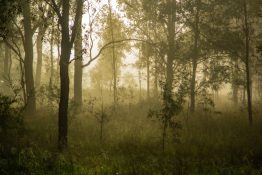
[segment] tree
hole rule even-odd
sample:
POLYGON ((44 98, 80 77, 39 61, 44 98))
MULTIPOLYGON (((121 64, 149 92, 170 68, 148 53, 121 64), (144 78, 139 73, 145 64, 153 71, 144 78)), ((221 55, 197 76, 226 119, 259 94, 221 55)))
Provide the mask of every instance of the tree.
POLYGON ((27 98, 26 111, 29 113, 34 113, 36 110, 36 105, 35 90, 34 86, 33 67, 33 41, 32 43, 33 32, 31 24, 30 2, 26 0, 22 0, 21 3, 22 9, 22 13, 24 18, 23 22, 24 32, 24 36, 25 40, 24 45, 25 57, 24 61, 25 75, 25 81, 27 98))
POLYGON ((123 41, 129 41, 126 39, 128 35, 125 31, 125 26, 117 14, 114 13, 110 14, 106 17, 102 19, 103 23, 103 30, 101 35, 102 37, 102 41, 99 45, 103 51, 99 60, 98 61, 96 66, 92 73, 92 82, 98 87, 102 84, 113 89, 113 98, 114 108, 117 104, 117 86, 118 78, 121 74, 120 67, 122 63, 122 59, 124 56, 124 51, 128 50, 128 44, 123 41), (107 49, 103 49, 109 42, 107 49), (118 31, 118 34, 114 33, 114 31, 118 31), (112 35, 112 27, 113 29, 113 38, 112 35))
POLYGON ((76 25, 76 36, 74 50, 75 48, 75 58, 78 58, 75 60, 74 67, 74 102, 77 107, 81 107, 82 105, 82 80, 83 72, 82 67, 83 57, 82 38, 82 19, 83 9, 83 5, 77 10, 80 10, 80 19, 76 22, 78 22, 76 25))
POLYGON ((35 78, 35 87, 37 88, 39 87, 41 83, 42 67, 42 63, 43 47, 43 43, 44 37, 49 25, 50 25, 50 21, 48 20, 52 19, 51 16, 53 16, 51 9, 46 3, 40 1, 39 3, 38 1, 38 5, 39 19, 35 22, 37 23, 36 26, 38 29, 38 33, 36 38, 36 42, 37 60, 35 78))
POLYGON ((250 46, 250 34, 249 21, 248 6, 247 1, 245 0, 243 0, 244 18, 244 25, 245 43, 245 58, 246 76, 246 84, 247 90, 248 108, 248 116, 250 125, 252 125, 253 121, 252 104, 251 90, 252 86, 251 84, 250 65, 250 50, 249 52, 250 46))
POLYGON ((59 104, 58 125, 58 147, 60 151, 63 151, 66 147, 67 149, 68 133, 68 111, 69 89, 69 74, 68 70, 69 66, 71 51, 73 44, 75 39, 78 20, 80 20, 81 14, 81 9, 83 4, 83 0, 77 0, 76 3, 76 8, 75 13, 76 11, 74 22, 71 33, 70 31, 69 22, 69 15, 70 3, 68 0, 64 0, 60 3, 62 3, 62 13, 60 13, 59 5, 54 1, 56 0, 52 0, 52 5, 59 19, 59 23, 61 27, 61 34, 62 36, 61 41, 61 45, 60 68, 60 100, 59 104), (72 36, 70 38, 70 32, 72 36))

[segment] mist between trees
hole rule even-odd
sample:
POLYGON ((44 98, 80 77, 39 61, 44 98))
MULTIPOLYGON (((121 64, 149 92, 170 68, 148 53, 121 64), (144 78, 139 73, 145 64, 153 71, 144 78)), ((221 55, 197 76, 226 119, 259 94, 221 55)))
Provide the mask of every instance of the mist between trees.
POLYGON ((0 174, 222 174, 262 174, 262 143, 261 139, 262 119, 261 101, 262 91, 262 0, 82 0, 0 0, 1 17, 0 22, 0 165, 0 174))

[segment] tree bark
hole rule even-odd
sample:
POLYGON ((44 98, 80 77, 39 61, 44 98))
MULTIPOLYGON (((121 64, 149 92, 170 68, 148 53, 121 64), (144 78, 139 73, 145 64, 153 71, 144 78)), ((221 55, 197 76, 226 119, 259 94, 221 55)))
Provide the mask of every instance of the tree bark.
POLYGON ((249 34, 248 14, 247 9, 247 1, 245 0, 243 0, 244 8, 244 22, 245 30, 244 28, 245 40, 245 59, 246 77, 246 88, 247 92, 248 108, 248 115, 249 123, 251 126, 253 122, 252 109, 252 105, 251 88, 251 84, 250 67, 249 49, 250 45, 249 40, 250 39, 249 34))
POLYGON ((39 87, 41 82, 42 68, 42 55, 43 55, 42 51, 43 43, 43 39, 46 29, 42 24, 39 28, 39 29, 36 41, 37 53, 37 63, 36 67, 35 84, 35 88, 38 88, 39 87))
POLYGON ((67 114, 68 110, 69 90, 69 77, 68 70, 69 66, 68 64, 70 59, 71 49, 70 45, 69 26, 69 1, 62 1, 62 18, 60 19, 61 23, 61 31, 62 35, 61 44, 61 48, 60 69, 60 91, 59 114, 59 125, 58 142, 58 146, 61 151, 65 149, 67 146, 68 126, 68 119, 67 114))
MULTIPOLYGON (((62 151, 67 148, 68 134, 68 111, 69 89, 69 70, 68 72, 69 67, 69 63, 71 52, 72 47, 75 39, 76 25, 80 19, 81 15, 80 11, 79 10, 82 5, 83 5, 83 1, 81 0, 77 0, 77 4, 75 20, 74 26, 73 26, 71 34, 71 38, 70 39, 69 20, 69 10, 70 6, 69 1, 65 0, 63 0, 62 3, 62 16, 59 11, 58 9, 56 12, 59 16, 60 20, 62 37, 61 42, 61 48, 60 69, 60 100, 59 104, 58 129, 58 147, 60 151, 62 151)), ((57 4, 55 4, 56 6, 57 8, 57 4)))
POLYGON ((195 112, 195 93, 196 75, 197 65, 198 55, 199 35, 199 0, 196 0, 196 11, 195 18, 194 35, 194 53, 192 59, 192 74, 191 83, 190 102, 190 112, 195 112))
MULTIPOLYGON (((52 24, 51 34, 50 45, 50 56, 51 66, 50 75, 49 84, 49 88, 51 91, 53 87, 54 77, 54 58, 53 53, 54 37, 54 24, 52 24)), ((54 22, 54 18, 52 18, 52 22, 54 22)))
POLYGON ((155 74, 154 77, 154 95, 156 99, 158 96, 158 67, 157 58, 155 58, 154 62, 155 60, 155 66, 154 64, 155 68, 154 73, 155 74))
POLYGON ((4 77, 9 79, 10 77, 10 68, 11 64, 10 60, 11 54, 11 49, 7 46, 9 45, 5 44, 5 50, 4 65, 4 77))
MULTIPOLYGON (((117 70, 117 65, 116 65, 117 63, 115 53, 115 48, 114 44, 112 44, 112 51, 113 67, 113 90, 114 110, 116 109, 117 101, 117 72, 116 68, 117 70)), ((110 0, 108 0, 109 8, 110 25, 111 33, 111 38, 112 42, 114 42, 114 33, 112 14, 111 4, 110 0)))
MULTIPOLYGON (((173 76, 174 72, 173 71, 174 53, 175 49, 175 26, 173 14, 177 13, 172 11, 168 16, 168 49, 167 58, 166 75, 166 87, 167 91, 171 93, 172 92, 173 76)), ((176 3, 172 0, 171 0, 172 4, 174 4, 176 3)), ((172 9, 173 11, 173 8, 172 9)))
MULTIPOLYGON (((149 60, 150 58, 147 53, 146 57, 146 63, 147 77, 147 100, 149 103, 150 93, 150 60, 149 60)), ((148 51, 146 51, 147 52, 148 54, 148 51)), ((146 48, 148 48, 147 46, 146 48)))
POLYGON ((238 60, 236 60, 234 61, 233 76, 232 89, 233 91, 232 96, 233 94, 232 98, 233 96, 233 102, 236 107, 238 104, 238 96, 239 88, 238 81, 239 77, 238 72, 238 60))
MULTIPOLYGON (((74 66, 74 102, 77 107, 81 107, 82 105, 82 76, 83 72, 82 65, 82 20, 81 18, 76 25, 76 31, 75 48, 75 58, 76 58, 74 66)), ((81 17, 82 19, 83 8, 83 7, 80 9, 79 9, 81 12, 81 17)))
POLYGON ((22 0, 22 13, 24 18, 23 22, 24 28, 24 34, 25 42, 24 46, 25 54, 24 64, 25 72, 25 77, 26 93, 27 97, 26 112, 29 113, 34 113, 36 110, 36 106, 35 91, 34 86, 33 67, 33 44, 32 40, 33 32, 31 26, 30 8, 30 4, 29 1, 25 0, 22 0))

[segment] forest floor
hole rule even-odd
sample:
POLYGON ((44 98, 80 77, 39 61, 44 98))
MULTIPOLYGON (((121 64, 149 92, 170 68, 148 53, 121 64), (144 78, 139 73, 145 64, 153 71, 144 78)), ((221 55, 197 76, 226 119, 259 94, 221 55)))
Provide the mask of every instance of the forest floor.
POLYGON ((261 111, 255 113, 253 126, 249 126, 245 111, 239 111, 229 110, 225 112, 204 112, 198 111, 195 115, 190 115, 185 111, 178 116, 173 117, 175 120, 181 123, 182 128, 173 129, 169 129, 166 141, 165 151, 162 148, 162 126, 160 121, 156 119, 147 117, 148 108, 140 104, 129 106, 120 106, 116 113, 108 115, 104 121, 101 137, 101 123, 99 119, 99 112, 95 115, 84 110, 79 115, 74 112, 70 112, 69 121, 69 149, 63 153, 57 152, 57 114, 51 111, 40 109, 37 115, 31 116, 26 116, 23 125, 23 129, 14 131, 14 129, 9 130, 5 143, 1 145, 0 170, 1 175, 31 174, 78 175, 95 174, 99 175, 106 174, 146 174, 144 175, 154 174, 203 175, 201 174, 212 175, 230 175, 234 174, 239 175, 262 175, 262 115, 261 111))

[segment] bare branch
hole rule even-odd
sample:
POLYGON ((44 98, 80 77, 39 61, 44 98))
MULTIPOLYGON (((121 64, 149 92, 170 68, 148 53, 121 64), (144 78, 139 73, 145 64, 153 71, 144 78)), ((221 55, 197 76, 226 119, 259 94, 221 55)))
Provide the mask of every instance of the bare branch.
POLYGON ((21 53, 19 49, 17 50, 16 51, 15 47, 6 40, 4 40, 5 44, 7 44, 7 46, 20 58, 16 60, 23 62, 21 63, 24 63, 24 59, 23 61, 21 53))
POLYGON ((21 29, 16 22, 17 21, 12 20, 14 24, 18 30, 19 33, 21 37, 23 44, 24 45, 25 45, 25 41, 23 33, 21 29))
MULTIPOLYGON (((95 57, 91 58, 90 59, 86 64, 82 65, 82 67, 87 67, 89 65, 101 55, 103 51, 104 50, 108 48, 113 44, 125 42, 129 41, 133 41, 144 42, 151 45, 154 45, 154 43, 149 42, 145 40, 139 39, 124 39, 120 40, 117 40, 109 42, 101 47, 98 53, 95 57)), ((76 59, 74 59, 70 61, 70 63, 75 60, 76 59)))
POLYGON ((59 19, 60 21, 62 18, 62 16, 60 12, 59 7, 55 1, 56 0, 51 0, 51 4, 49 1, 50 0, 45 0, 45 2, 51 6, 53 8, 59 19))

